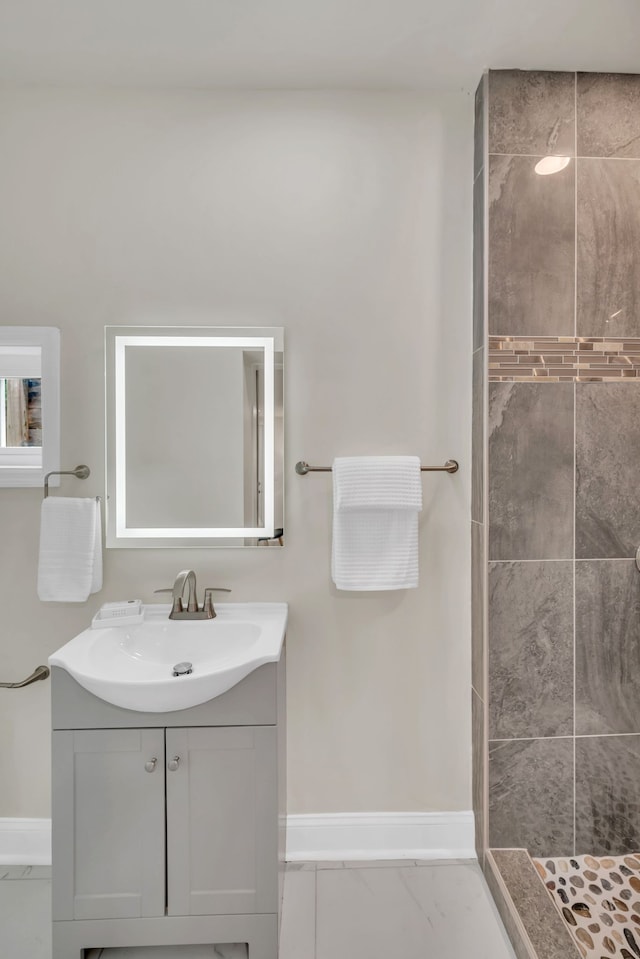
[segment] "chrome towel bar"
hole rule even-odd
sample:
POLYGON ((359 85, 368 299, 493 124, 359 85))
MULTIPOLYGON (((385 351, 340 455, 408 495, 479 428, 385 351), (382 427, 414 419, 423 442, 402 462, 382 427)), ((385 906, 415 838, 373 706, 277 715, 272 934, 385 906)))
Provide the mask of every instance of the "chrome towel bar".
POLYGON ((58 471, 52 471, 46 474, 44 478, 44 498, 47 498, 49 494, 49 477, 56 475, 73 475, 80 479, 85 479, 89 477, 90 473, 89 467, 85 465, 78 465, 74 470, 58 471))
MULTIPOLYGON (((443 471, 452 474, 459 470, 459 465, 456 460, 450 459, 442 466, 421 466, 421 472, 434 471, 443 471)), ((310 472, 331 472, 333 467, 313 467, 303 461, 299 461, 295 467, 296 473, 300 475, 305 475, 310 472)))
POLYGON ((40 680, 44 680, 48 678, 50 674, 50 670, 47 666, 41 665, 36 668, 32 674, 22 681, 12 683, 0 682, 0 688, 21 688, 40 680))

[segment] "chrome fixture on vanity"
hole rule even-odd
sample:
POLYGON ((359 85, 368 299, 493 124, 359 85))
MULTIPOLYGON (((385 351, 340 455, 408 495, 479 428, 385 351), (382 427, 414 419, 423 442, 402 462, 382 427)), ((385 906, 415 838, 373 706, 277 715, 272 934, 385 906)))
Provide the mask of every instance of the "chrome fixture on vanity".
POLYGON ((212 599, 212 593, 216 591, 229 593, 232 589, 209 587, 205 588, 204 597, 202 608, 199 608, 197 596, 196 575, 193 570, 182 570, 176 577, 173 587, 158 589, 154 593, 172 592, 172 608, 169 615, 169 619, 194 620, 213 619, 217 616, 212 599), (183 604, 183 593, 188 584, 187 607, 185 611, 183 604))

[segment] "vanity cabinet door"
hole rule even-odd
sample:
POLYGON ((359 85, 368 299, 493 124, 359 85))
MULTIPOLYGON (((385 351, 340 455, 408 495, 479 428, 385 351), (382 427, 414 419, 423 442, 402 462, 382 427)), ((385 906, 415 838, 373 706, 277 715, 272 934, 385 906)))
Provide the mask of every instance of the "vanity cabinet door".
POLYGON ((102 729, 54 731, 53 739, 53 918, 78 920, 151 917, 165 915, 165 850, 164 729, 102 729))
POLYGON ((277 796, 276 730, 274 726, 255 727, 175 728, 166 730, 167 840, 168 915, 199 915, 277 913, 278 868, 277 835, 278 814, 277 796))

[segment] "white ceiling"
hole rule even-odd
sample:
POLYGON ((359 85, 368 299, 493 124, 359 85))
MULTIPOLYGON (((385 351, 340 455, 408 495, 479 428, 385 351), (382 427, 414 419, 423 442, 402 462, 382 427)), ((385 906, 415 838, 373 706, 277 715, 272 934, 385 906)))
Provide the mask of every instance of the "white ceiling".
POLYGON ((394 88, 473 89, 485 67, 506 68, 640 72, 640 0, 361 0, 0 0, 0 83, 108 84, 130 86, 258 88, 394 88))

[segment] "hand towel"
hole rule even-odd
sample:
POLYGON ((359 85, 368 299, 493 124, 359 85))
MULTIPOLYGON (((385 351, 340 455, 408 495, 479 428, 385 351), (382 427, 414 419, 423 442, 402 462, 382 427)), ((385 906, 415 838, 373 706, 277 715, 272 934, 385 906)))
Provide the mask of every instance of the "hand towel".
POLYGON ((416 588, 418 584, 418 513, 422 508, 422 489, 419 457, 410 456, 387 457, 342 457, 335 460, 333 466, 333 483, 334 501, 332 555, 332 579, 338 589, 371 591, 416 588))
POLYGON ((74 602, 85 602, 91 593, 98 592, 102 587, 102 538, 100 500, 93 498, 48 497, 42 501, 37 595, 41 601, 74 602))

